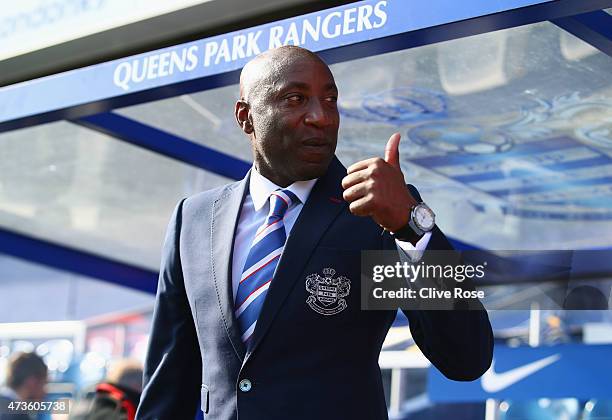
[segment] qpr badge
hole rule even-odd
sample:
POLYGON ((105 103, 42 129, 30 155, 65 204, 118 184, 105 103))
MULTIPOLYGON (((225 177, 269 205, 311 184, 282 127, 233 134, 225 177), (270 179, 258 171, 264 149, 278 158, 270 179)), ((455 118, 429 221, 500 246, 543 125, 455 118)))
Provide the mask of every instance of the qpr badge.
POLYGON ((349 295, 350 289, 350 280, 343 276, 333 277, 336 272, 333 268, 326 268, 322 270, 323 276, 316 273, 310 274, 306 279, 306 290, 311 293, 306 302, 314 311, 322 315, 334 315, 339 313, 347 307, 345 297, 349 295))

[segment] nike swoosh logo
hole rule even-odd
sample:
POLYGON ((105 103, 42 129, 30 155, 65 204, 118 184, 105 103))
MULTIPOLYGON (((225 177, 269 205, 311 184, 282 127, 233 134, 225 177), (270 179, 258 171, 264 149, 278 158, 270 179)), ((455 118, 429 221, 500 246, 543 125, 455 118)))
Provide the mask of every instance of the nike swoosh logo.
POLYGON ((556 354, 507 371, 502 373, 497 373, 494 369, 495 361, 493 361, 491 366, 487 372, 482 376, 481 381, 483 389, 487 392, 493 393, 504 389, 532 374, 555 362, 560 359, 561 355, 560 354, 556 354))

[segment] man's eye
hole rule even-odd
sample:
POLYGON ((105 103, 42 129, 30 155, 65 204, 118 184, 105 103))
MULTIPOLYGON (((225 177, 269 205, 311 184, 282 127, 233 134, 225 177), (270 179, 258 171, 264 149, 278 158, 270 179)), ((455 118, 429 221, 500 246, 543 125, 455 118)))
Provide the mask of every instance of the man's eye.
POLYGON ((295 94, 294 95, 290 95, 285 98, 288 102, 294 103, 298 103, 302 101, 304 96, 295 94))
POLYGON ((326 98, 326 101, 334 103, 336 103, 338 98, 336 97, 338 96, 330 96, 326 98))

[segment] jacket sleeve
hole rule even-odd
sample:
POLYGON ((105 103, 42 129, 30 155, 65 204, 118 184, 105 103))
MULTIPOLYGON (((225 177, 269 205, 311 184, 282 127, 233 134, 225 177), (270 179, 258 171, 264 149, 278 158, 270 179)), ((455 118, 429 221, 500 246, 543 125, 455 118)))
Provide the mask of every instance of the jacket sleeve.
POLYGON ((145 364, 143 390, 136 417, 140 420, 167 419, 194 419, 200 395, 201 373, 201 359, 195 327, 184 285, 179 248, 183 200, 177 206, 169 224, 164 243, 149 345, 145 364))
MULTIPOLYGON (((461 381, 469 381, 477 379, 490 367, 493 353, 493 334, 487 312, 478 301, 477 304, 481 309, 459 310, 403 310, 408 319, 412 335, 416 343, 423 353, 441 373, 450 379, 461 381)), ((435 226, 426 250, 453 250, 452 246, 441 230, 435 226)), ((421 202, 421 197, 414 186, 408 185, 409 190, 417 200, 421 202)))

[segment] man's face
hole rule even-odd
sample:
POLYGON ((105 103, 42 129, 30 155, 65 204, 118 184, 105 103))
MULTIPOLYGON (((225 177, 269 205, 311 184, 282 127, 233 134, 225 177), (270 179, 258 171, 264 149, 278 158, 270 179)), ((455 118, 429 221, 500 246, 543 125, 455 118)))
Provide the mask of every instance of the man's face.
POLYGON ((45 398, 46 393, 47 377, 29 376, 26 380, 22 388, 22 394, 25 394, 19 397, 23 398, 21 399, 26 399, 39 401, 45 398))
POLYGON ((324 174, 335 153, 339 123, 339 116, 337 106, 337 88, 330 70, 325 64, 314 58, 306 56, 297 58, 288 64, 280 67, 281 71, 274 73, 267 80, 263 89, 257 89, 257 94, 250 99, 250 115, 253 125, 253 132, 250 136, 254 152, 255 164, 259 172, 278 185, 286 186, 296 181, 318 178, 324 174))

